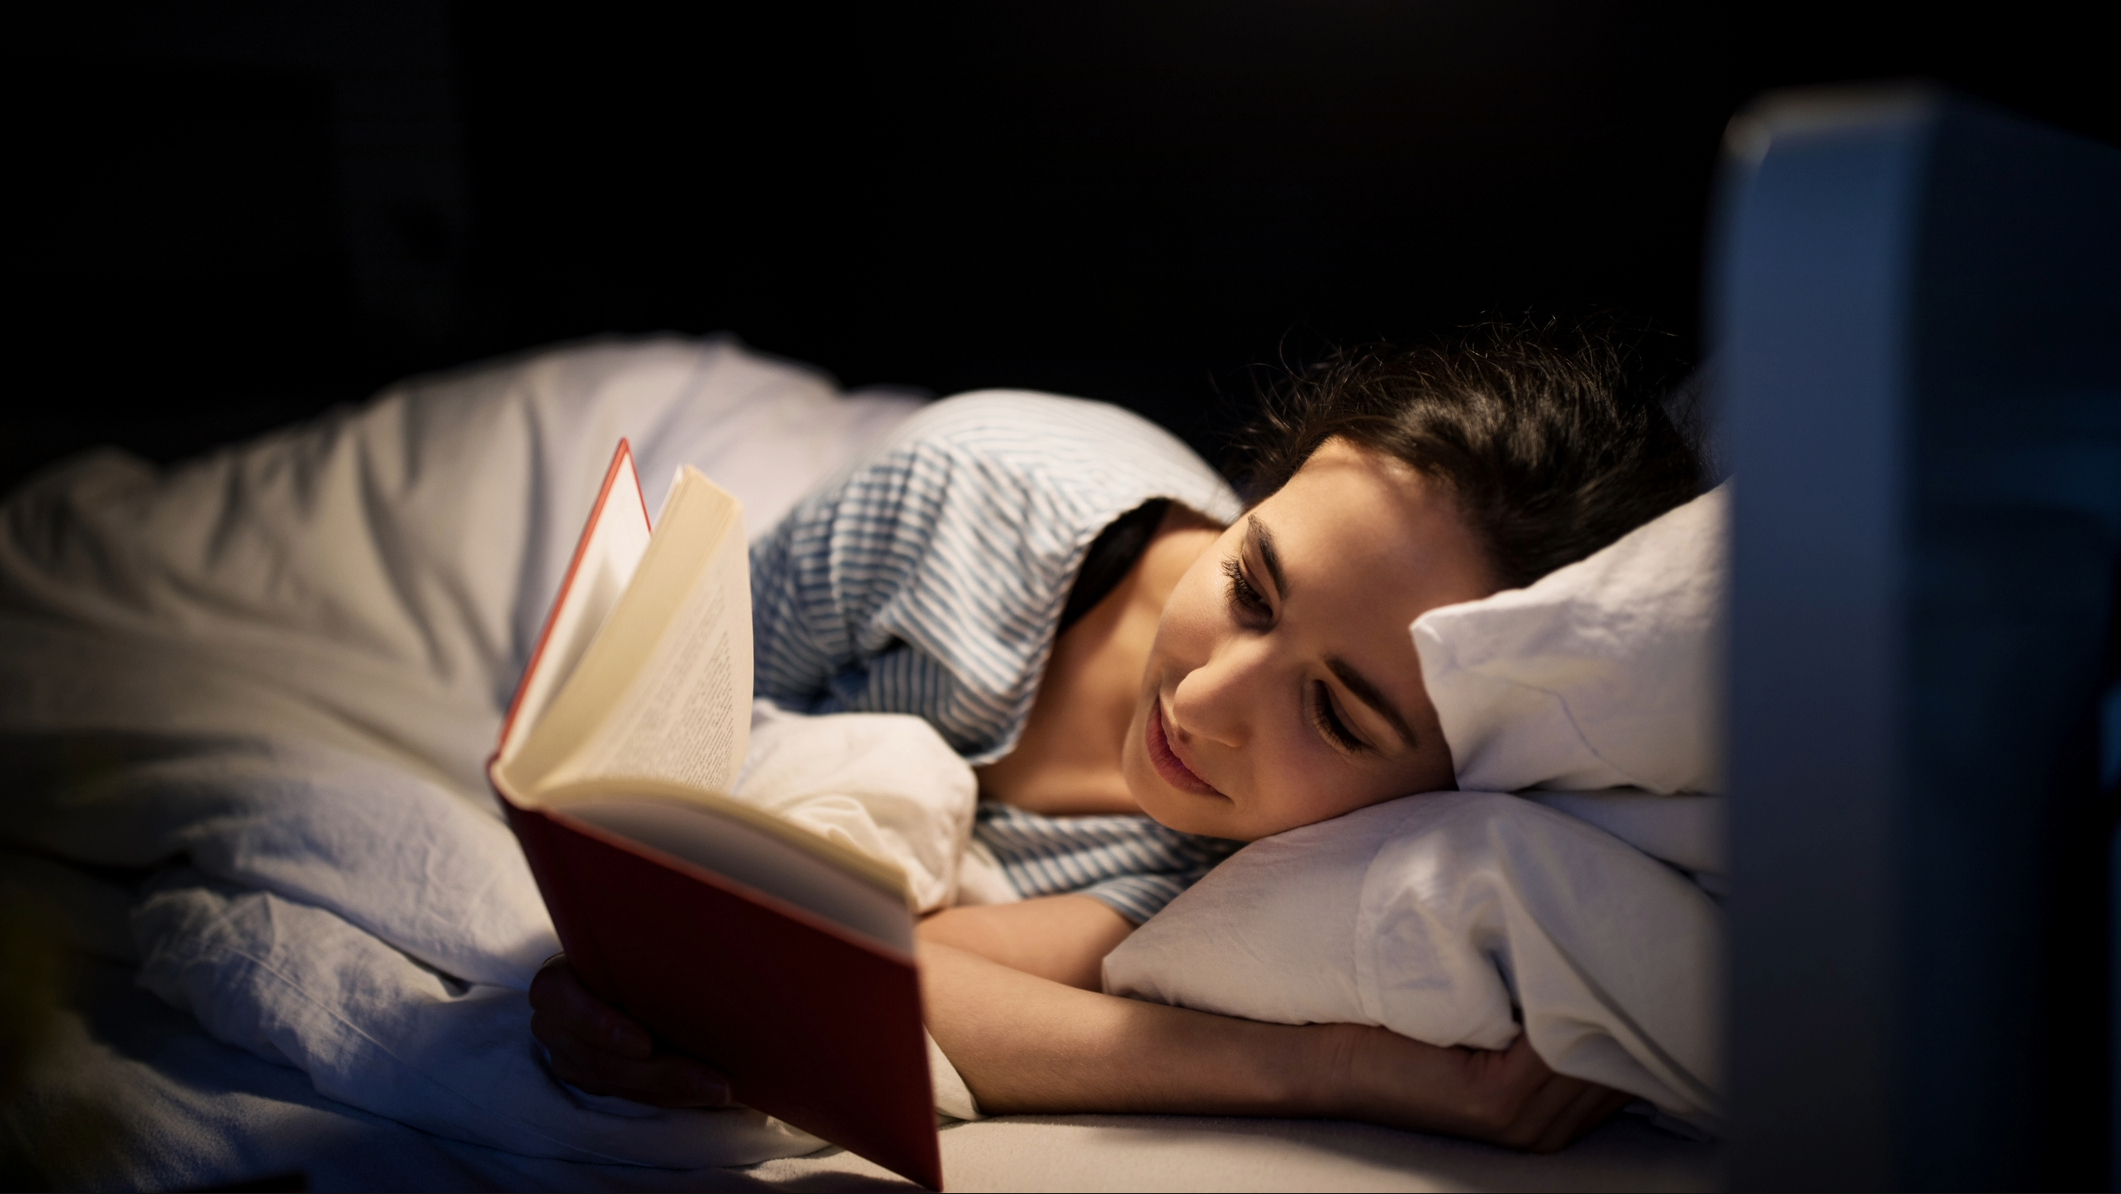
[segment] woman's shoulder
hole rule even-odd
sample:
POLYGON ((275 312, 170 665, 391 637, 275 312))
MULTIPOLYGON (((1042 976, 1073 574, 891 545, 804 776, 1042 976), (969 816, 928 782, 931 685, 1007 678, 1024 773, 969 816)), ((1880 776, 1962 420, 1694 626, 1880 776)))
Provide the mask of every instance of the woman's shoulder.
POLYGON ((959 751, 981 762, 1012 746, 1026 718, 1058 621, 1092 544, 1116 519, 1153 499, 1169 499, 1224 521, 1238 516, 1239 501, 1222 478, 1178 438, 1137 415, 1103 403, 1023 391, 980 391, 938 401, 916 413, 860 459, 805 498, 752 553, 755 658, 759 692, 813 711, 903 712, 925 717, 959 751))

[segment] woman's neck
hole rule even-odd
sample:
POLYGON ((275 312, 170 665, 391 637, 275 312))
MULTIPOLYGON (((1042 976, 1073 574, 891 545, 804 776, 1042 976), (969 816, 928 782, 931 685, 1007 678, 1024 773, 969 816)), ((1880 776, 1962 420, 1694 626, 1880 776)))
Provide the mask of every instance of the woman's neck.
POLYGON ((1175 504, 1166 513, 1148 547, 1120 583, 1057 639, 1022 736, 1011 754, 977 769, 982 796, 1047 816, 1139 812, 1120 770, 1121 750, 1164 605, 1188 568, 1223 529, 1202 515, 1175 504))

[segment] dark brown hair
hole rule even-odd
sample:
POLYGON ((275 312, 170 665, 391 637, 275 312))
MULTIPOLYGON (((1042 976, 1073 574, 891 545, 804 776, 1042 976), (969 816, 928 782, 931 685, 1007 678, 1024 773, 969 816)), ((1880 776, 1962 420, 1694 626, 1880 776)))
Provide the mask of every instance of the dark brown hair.
POLYGON ((1277 491, 1325 441, 1336 437, 1396 458, 1450 487, 1506 586, 1521 587, 1566 564, 1584 558, 1702 491, 1705 465, 1696 443, 1668 415, 1656 391, 1629 378, 1626 342, 1592 330, 1491 323, 1431 346, 1404 348, 1376 345, 1340 350, 1315 367, 1289 374, 1267 394, 1261 415, 1239 441, 1238 475, 1254 502, 1277 491))

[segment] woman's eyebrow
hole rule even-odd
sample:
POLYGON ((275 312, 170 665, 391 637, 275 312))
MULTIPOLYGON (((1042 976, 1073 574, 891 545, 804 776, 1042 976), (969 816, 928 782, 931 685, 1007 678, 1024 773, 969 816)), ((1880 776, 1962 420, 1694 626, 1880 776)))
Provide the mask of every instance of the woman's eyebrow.
POLYGON ((1337 656, 1327 656, 1324 661, 1326 665, 1352 694, 1369 706, 1388 722, 1410 749, 1417 748, 1416 735, 1406 720, 1382 691, 1345 660, 1337 656))
POLYGON ((1262 561, 1274 584, 1277 595, 1285 602, 1288 598, 1288 587, 1271 531, 1254 515, 1247 515, 1247 522, 1262 561))

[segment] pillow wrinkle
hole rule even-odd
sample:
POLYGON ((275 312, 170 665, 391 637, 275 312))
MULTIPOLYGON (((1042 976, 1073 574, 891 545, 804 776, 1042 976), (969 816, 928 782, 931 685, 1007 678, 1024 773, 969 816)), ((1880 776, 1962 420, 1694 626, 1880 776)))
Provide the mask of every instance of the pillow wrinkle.
POLYGON ((1491 877, 1452 875, 1452 861, 1439 856, 1449 845, 1435 836, 1383 839, 1366 873, 1356 932, 1358 992, 1366 1015, 1375 1023, 1431 1044, 1492 1049, 1506 1048, 1518 1032, 1509 1010, 1516 1000, 1508 973, 1503 920, 1491 877))

